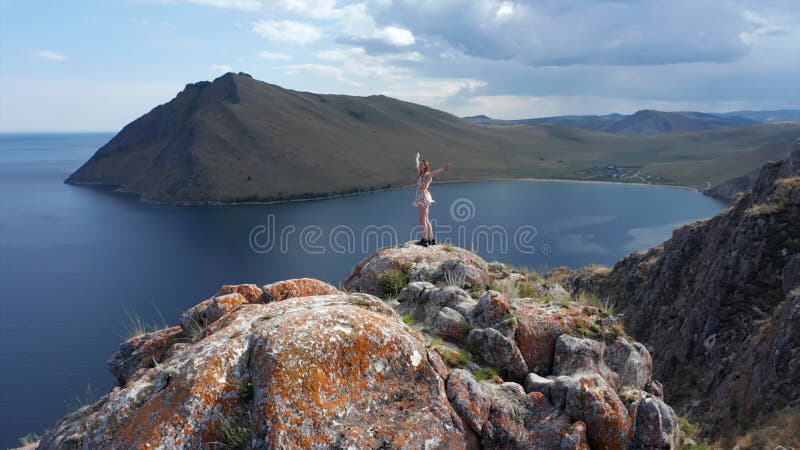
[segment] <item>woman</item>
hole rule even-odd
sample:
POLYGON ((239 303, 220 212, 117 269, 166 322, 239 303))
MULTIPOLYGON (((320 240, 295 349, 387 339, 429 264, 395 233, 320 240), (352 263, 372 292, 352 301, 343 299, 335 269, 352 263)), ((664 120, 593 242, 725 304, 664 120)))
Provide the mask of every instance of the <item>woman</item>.
POLYGON ((430 162, 427 160, 420 159, 420 155, 417 151, 416 156, 416 166, 418 170, 418 175, 416 197, 412 205, 418 207, 420 223, 422 228, 422 239, 415 244, 426 247, 429 245, 437 245, 433 234, 432 225, 429 219, 429 207, 434 201, 428 189, 433 177, 449 169, 453 164, 447 163, 441 168, 434 171, 430 171, 430 162))

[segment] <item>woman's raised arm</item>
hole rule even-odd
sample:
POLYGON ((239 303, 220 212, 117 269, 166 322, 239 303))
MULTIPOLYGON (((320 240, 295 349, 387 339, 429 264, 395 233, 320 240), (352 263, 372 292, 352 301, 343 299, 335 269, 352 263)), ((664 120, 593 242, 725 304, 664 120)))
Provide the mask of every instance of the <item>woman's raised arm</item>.
POLYGON ((452 167, 452 163, 447 163, 441 168, 430 172, 430 176, 435 176, 440 174, 447 170, 448 170, 452 167))

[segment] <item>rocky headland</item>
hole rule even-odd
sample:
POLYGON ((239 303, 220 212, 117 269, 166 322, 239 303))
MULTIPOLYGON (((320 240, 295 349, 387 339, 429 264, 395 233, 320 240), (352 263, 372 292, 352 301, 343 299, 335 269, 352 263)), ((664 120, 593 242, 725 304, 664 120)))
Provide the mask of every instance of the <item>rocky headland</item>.
POLYGON ((408 244, 380 250, 357 265, 340 290, 317 279, 286 280, 261 287, 254 285, 223 286, 218 293, 185 312, 178 325, 126 340, 108 362, 119 384, 97 402, 78 409, 60 420, 39 443, 39 449, 118 448, 206 448, 557 449, 634 449, 677 448, 680 438, 678 418, 665 401, 661 384, 653 378, 651 352, 626 334, 618 317, 600 305, 579 302, 559 285, 534 273, 484 261, 472 252, 451 246, 421 247, 408 244))

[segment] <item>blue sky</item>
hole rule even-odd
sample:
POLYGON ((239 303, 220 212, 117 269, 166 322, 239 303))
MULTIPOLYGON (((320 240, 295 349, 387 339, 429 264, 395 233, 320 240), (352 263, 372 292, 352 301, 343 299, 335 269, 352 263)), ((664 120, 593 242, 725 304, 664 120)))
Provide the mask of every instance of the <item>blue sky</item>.
POLYGON ((560 0, 554 1, 470 0, 76 0, 70 1, 0 0, 0 131, 117 131, 156 105, 171 100, 187 83, 212 79, 229 70, 246 72, 258 79, 296 90, 359 95, 384 94, 435 107, 459 115, 486 114, 500 119, 572 114, 630 113, 640 109, 723 111, 743 109, 800 108, 800 1, 693 0, 689 1, 560 0))

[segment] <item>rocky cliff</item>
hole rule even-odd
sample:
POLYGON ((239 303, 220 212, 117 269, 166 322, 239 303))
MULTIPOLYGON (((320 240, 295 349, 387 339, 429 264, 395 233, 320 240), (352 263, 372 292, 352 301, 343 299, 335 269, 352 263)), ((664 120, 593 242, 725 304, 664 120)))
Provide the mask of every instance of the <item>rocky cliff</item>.
POLYGON ((652 360, 647 348, 627 337, 616 316, 598 307, 575 302, 561 286, 524 271, 517 271, 498 263, 489 264, 468 251, 447 246, 428 247, 405 245, 382 250, 358 264, 344 286, 372 292, 345 292, 314 279, 285 280, 259 288, 254 285, 223 286, 217 294, 185 312, 178 326, 138 336, 122 344, 109 363, 119 382, 106 396, 62 418, 39 444, 39 449, 102 448, 225 448, 474 449, 676 449, 680 436, 675 413, 664 401, 661 385, 652 377, 652 360))
POLYGON ((727 439, 768 422, 778 414, 800 415, 800 271, 800 143, 798 139, 788 160, 765 165, 753 179, 750 190, 741 193, 730 207, 715 217, 676 229, 670 239, 661 246, 626 257, 612 269, 591 267, 568 276, 569 284, 575 292, 595 292, 623 312, 625 328, 653 350, 655 375, 664 381, 666 399, 681 411, 704 423, 710 435, 727 439))

